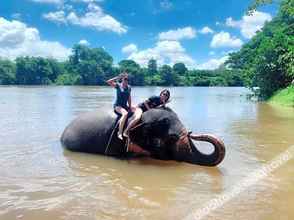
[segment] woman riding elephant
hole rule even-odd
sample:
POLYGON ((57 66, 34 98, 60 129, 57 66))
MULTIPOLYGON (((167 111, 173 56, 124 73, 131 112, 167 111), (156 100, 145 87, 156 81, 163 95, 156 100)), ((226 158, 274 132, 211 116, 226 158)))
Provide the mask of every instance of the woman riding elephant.
POLYGON ((152 96, 145 101, 139 104, 138 105, 135 110, 133 119, 128 125, 123 134, 126 137, 128 137, 128 133, 130 129, 134 127, 139 121, 143 113, 150 109, 165 105, 169 100, 170 96, 170 94, 169 90, 165 89, 161 91, 159 96, 152 96))
POLYGON ((123 135, 122 137, 124 125, 128 116, 128 111, 132 111, 131 100, 131 88, 129 84, 128 83, 128 75, 127 73, 123 73, 123 74, 108 80, 107 81, 108 84, 116 89, 116 100, 114 104, 114 111, 121 116, 119 123, 119 129, 118 134, 117 134, 119 139, 123 140, 123 135), (122 80, 121 84, 117 81, 122 80))

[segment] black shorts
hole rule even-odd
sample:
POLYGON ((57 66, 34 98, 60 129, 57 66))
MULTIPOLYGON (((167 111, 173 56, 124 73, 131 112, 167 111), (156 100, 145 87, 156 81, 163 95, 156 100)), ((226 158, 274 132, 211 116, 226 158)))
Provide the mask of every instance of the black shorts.
POLYGON ((142 109, 142 112, 146 112, 147 110, 147 109, 144 104, 145 103, 142 103, 137 106, 137 107, 142 109))

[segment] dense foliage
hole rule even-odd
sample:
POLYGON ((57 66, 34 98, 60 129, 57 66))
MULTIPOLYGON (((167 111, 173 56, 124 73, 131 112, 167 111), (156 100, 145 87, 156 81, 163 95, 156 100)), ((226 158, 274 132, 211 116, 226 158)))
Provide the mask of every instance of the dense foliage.
POLYGON ((262 31, 260 32, 254 37, 237 52, 231 54, 227 63, 234 71, 237 71, 241 74, 246 86, 253 88, 254 87, 259 87, 262 98, 268 98, 273 95, 274 92, 285 87, 289 86, 294 79, 294 24, 293 26, 294 18, 294 0, 285 0, 281 2, 280 10, 278 14, 272 21, 265 24, 262 31))
POLYGON ((5 85, 10 84, 14 84, 15 82, 15 78, 16 68, 15 63, 12 62, 8 60, 1 60, 0 58, 0 84, 5 85))
POLYGON ((128 72, 131 85, 141 86, 146 85, 169 86, 242 86, 243 84, 240 75, 233 71, 223 67, 216 70, 188 70, 184 63, 177 63, 172 66, 166 65, 158 67, 156 60, 152 59, 149 62, 147 68, 143 68, 133 60, 123 60, 118 63, 118 67, 113 65, 113 59, 103 48, 92 48, 82 45, 75 45, 72 49, 72 53, 68 61, 62 62, 52 59, 37 57, 19 57, 14 62, 7 60, 0 60, 0 84, 43 85, 55 84, 58 85, 106 85, 105 81, 110 78, 124 71, 128 72))

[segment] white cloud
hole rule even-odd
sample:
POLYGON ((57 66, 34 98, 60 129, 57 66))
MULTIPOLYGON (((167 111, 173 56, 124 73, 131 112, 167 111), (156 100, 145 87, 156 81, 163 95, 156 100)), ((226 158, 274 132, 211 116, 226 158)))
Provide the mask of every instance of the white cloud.
POLYGON ((187 54, 186 54, 185 50, 180 43, 181 42, 175 41, 171 41, 165 40, 167 41, 158 41, 155 47, 131 53, 128 59, 132 59, 138 63, 143 66, 146 66, 149 60, 152 59, 156 59, 158 64, 161 65, 166 64, 173 65, 174 63, 181 62, 185 63, 185 65, 189 68, 193 67, 195 65, 195 61, 187 54))
POLYGON ((190 39, 195 38, 196 34, 196 31, 191 27, 187 27, 183 28, 179 28, 175 30, 170 30, 166 32, 163 32, 159 33, 159 40, 173 40, 190 39))
POLYGON ((138 51, 137 46, 134 44, 130 44, 122 48, 122 52, 128 54, 130 54, 138 51))
POLYGON ((266 21, 271 21, 272 18, 270 14, 262 12, 256 11, 250 16, 246 15, 241 18, 243 19, 235 21, 230 17, 226 19, 226 25, 230 27, 236 27, 240 29, 243 36, 248 39, 252 38, 256 33, 257 31, 261 30, 261 29, 266 21))
POLYGON ((239 39, 235 37, 231 37, 230 34, 230 33, 221 31, 223 32, 218 33, 214 35, 212 40, 210 44, 210 45, 212 48, 227 47, 236 48, 240 47, 243 43, 242 40, 239 39))
POLYGON ((65 47, 58 42, 46 41, 40 39, 39 31, 35 28, 29 27, 28 28, 26 24, 19 21, 9 21, 1 17, 0 18, 0 56, 10 59, 14 59, 19 56, 32 56, 51 57, 55 58, 59 60, 64 60, 71 54, 71 50, 65 47))
POLYGON ((203 27, 199 32, 202 34, 206 34, 213 33, 215 32, 210 28, 207 26, 203 27))
POLYGON ((212 70, 216 69, 225 62, 228 58, 228 56, 223 56, 225 57, 222 57, 218 59, 211 59, 206 62, 202 63, 203 64, 199 64, 195 67, 198 69, 212 70))
POLYGON ((133 60, 139 64, 143 66, 147 66, 148 61, 151 59, 156 59, 158 64, 161 65, 165 63, 164 60, 164 58, 153 48, 148 48, 148 49, 140 51, 135 52, 131 54, 128 58, 133 60))
POLYGON ((58 23, 66 23, 67 21, 66 22, 65 12, 63 11, 57 11, 55 12, 51 12, 43 15, 44 18, 50 21, 58 23))
POLYGON ((87 40, 83 39, 79 41, 79 44, 82 45, 89 46, 90 44, 87 40))
POLYGON ((95 4, 91 3, 88 6, 87 10, 88 10, 84 15, 80 16, 76 14, 76 13, 72 11, 68 15, 63 11, 51 12, 43 15, 43 17, 51 21, 58 23, 63 23, 75 25, 79 26, 84 27, 92 28, 99 31, 111 31, 120 34, 126 33, 127 32, 127 28, 111 16, 103 12, 102 8, 95 4))

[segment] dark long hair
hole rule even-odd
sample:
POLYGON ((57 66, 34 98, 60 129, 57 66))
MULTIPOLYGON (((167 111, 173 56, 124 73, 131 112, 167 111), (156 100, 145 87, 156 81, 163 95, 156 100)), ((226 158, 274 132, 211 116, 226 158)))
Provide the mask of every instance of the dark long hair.
POLYGON ((170 97, 170 91, 166 89, 162 90, 160 93, 160 97, 162 93, 166 93, 167 94, 167 98, 166 101, 168 101, 170 97))

